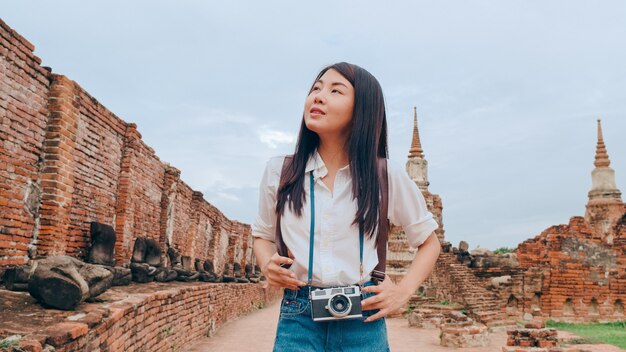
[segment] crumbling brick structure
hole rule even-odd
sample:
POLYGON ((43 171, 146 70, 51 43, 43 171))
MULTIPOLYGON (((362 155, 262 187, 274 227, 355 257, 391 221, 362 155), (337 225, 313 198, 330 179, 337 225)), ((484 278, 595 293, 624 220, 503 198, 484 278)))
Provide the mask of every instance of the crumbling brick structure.
POLYGON ((614 172, 611 168, 603 138, 600 120, 598 120, 598 141, 596 153, 595 168, 592 172, 592 186, 584 217, 572 217, 567 225, 552 226, 536 237, 520 244, 515 251, 520 263, 520 267, 526 269, 523 280, 523 297, 514 297, 524 311, 555 320, 573 322, 624 320, 624 304, 626 300, 626 205, 622 201, 620 192, 615 185, 614 172))
MULTIPOLYGON (((242 268, 253 260, 249 243, 250 229, 248 225, 227 219, 219 210, 204 200, 202 194, 190 188, 180 177, 180 171, 159 159, 154 150, 143 142, 135 124, 126 122, 108 110, 75 82, 62 75, 54 74, 40 65, 41 60, 33 54, 34 46, 4 23, 0 21, 0 138, 0 267, 25 264, 32 259, 64 254, 84 259, 88 251, 90 222, 95 221, 114 226, 117 236, 115 251, 117 265, 125 266, 129 264, 134 242, 137 237, 153 238, 165 249, 172 245, 184 256, 212 261, 218 276, 226 263, 238 262, 242 268)), ((164 249, 163 259, 167 260, 164 249)))
MULTIPOLYGON (((440 300, 445 300, 462 304, 475 319, 489 325, 510 323, 525 314, 562 321, 612 321, 625 319, 624 306, 626 299, 626 207, 617 188, 602 134, 601 124, 598 120, 598 142, 596 151, 595 168, 592 172, 592 186, 584 217, 572 217, 567 225, 552 226, 536 237, 520 244, 513 253, 496 255, 487 250, 468 252, 468 244, 462 241, 458 248, 451 247, 443 237, 442 200, 428 191, 427 165, 419 139, 415 117, 412 143, 407 164, 407 171, 423 192, 429 208, 440 224, 437 234, 443 246, 443 250, 432 273, 421 287, 421 293, 440 300)), ((394 280, 400 280, 408 268, 414 256, 414 250, 409 249, 404 232, 394 227, 390 235, 388 261, 389 273, 394 280)))
MULTIPOLYGON (((143 141, 136 125, 120 119, 75 82, 42 66, 32 44, 0 20, 0 282, 6 267, 28 264, 33 260, 55 255, 68 255, 85 260, 90 246, 90 222, 112 225, 116 232, 115 257, 118 266, 129 267, 135 239, 143 237, 155 240, 162 249, 162 263, 168 263, 167 248, 172 246, 183 256, 212 263, 219 277, 226 264, 238 264, 240 277, 244 275, 246 264, 254 264, 250 226, 227 218, 221 211, 204 200, 202 193, 194 190, 181 179, 179 170, 159 159, 152 148, 143 141)), ((246 313, 276 299, 280 291, 242 280, 243 284, 211 283, 154 283, 115 288, 100 296, 107 304, 86 303, 78 307, 79 312, 70 319, 71 312, 45 310, 28 296, 0 289, 0 310, 8 314, 0 320, 0 339, 17 333, 23 337, 20 346, 27 350, 41 350, 47 343, 60 351, 89 350, 125 351, 134 350, 165 351, 175 349, 188 342, 212 333, 227 320, 246 313)))

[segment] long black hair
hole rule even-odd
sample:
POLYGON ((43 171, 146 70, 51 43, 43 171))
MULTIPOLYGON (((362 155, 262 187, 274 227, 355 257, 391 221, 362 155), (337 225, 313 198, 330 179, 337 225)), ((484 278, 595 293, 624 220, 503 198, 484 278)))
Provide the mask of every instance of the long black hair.
MULTIPOLYGON (((340 62, 326 67, 318 74, 313 84, 329 69, 335 70, 350 82, 354 89, 354 105, 351 123, 352 127, 346 143, 352 180, 352 194, 357 200, 358 207, 353 223, 358 225, 359 221, 363 220, 364 231, 369 238, 373 237, 379 220, 378 216, 380 188, 377 163, 379 158, 388 158, 386 111, 381 86, 375 77, 366 70, 356 65, 344 62, 340 62)), ((303 117, 292 164, 286 171, 286 182, 277 191, 277 201, 276 212, 277 216, 282 216, 286 203, 297 216, 302 216, 303 203, 305 199, 304 182, 306 163, 319 145, 319 135, 307 128, 303 117)))

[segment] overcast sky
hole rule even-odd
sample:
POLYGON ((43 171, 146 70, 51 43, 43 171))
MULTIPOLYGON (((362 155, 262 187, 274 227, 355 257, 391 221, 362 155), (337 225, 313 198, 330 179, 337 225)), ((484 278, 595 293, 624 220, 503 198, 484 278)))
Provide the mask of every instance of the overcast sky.
POLYGON ((361 65, 377 77, 384 90, 388 114, 390 159, 405 164, 411 140, 413 106, 417 106, 421 140, 429 166, 430 191, 443 197, 446 238, 454 244, 466 239, 471 247, 512 247, 552 225, 567 223, 571 216, 584 214, 596 144, 596 118, 602 118, 605 139, 618 187, 626 189, 626 1, 395 1, 315 1, 106 1, 3 1, 0 18, 34 44, 36 53, 53 72, 69 76, 123 120, 137 123, 144 140, 155 149, 160 158, 182 170, 182 179, 231 218, 251 224, 256 216, 259 181, 268 157, 293 152, 308 88, 320 68, 340 60, 361 65))

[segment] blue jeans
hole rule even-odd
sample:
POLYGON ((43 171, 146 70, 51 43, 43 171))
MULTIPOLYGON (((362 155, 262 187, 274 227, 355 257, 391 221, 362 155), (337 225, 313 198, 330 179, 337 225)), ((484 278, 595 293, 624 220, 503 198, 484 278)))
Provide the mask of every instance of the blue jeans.
MULTIPOLYGON (((386 327, 384 317, 373 322, 363 323, 365 318, 378 312, 378 310, 363 311, 364 318, 357 319, 317 322, 312 320, 310 302, 308 296, 309 288, 305 286, 297 290, 285 289, 280 309, 280 314, 273 352, 280 352, 287 351, 291 352, 330 351, 360 351, 384 352, 389 350, 386 327)), ((373 296, 375 293, 362 292, 363 299, 373 296)), ((364 286, 374 285, 371 281, 367 281, 364 286)))

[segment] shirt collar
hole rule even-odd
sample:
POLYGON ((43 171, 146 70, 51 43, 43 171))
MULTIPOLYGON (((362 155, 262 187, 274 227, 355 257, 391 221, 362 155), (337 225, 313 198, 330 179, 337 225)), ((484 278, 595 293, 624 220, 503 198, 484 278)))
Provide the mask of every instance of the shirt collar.
MULTIPOLYGON (((313 154, 309 158, 306 165, 305 170, 305 174, 313 170, 313 175, 316 180, 319 178, 324 177, 328 174, 328 170, 323 160, 319 154, 317 148, 316 148, 313 154)), ((337 170, 339 171, 345 170, 349 170, 349 164, 337 170)))

